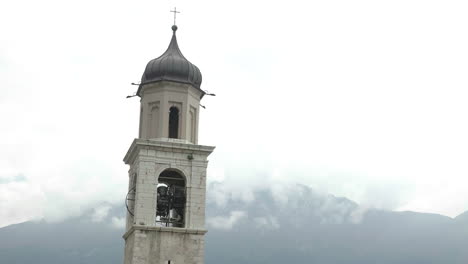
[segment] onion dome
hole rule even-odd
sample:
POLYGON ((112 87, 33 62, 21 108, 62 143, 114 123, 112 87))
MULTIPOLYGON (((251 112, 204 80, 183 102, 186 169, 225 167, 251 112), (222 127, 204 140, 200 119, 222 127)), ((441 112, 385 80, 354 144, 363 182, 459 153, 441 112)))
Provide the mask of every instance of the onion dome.
POLYGON ((173 35, 170 43, 166 51, 159 57, 148 62, 146 68, 142 77, 139 91, 137 93, 139 94, 142 85, 162 81, 169 81, 190 84, 199 90, 202 80, 202 76, 200 71, 197 66, 188 61, 183 55, 180 50, 177 43, 176 35, 177 25, 172 25, 173 35))

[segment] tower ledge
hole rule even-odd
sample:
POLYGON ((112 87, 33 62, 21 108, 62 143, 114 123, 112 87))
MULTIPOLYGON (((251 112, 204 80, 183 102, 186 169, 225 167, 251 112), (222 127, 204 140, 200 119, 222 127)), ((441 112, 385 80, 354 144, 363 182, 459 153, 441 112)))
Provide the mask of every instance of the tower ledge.
POLYGON ((148 226, 138 225, 133 225, 123 236, 124 240, 125 239, 131 235, 135 230, 151 231, 166 232, 174 233, 195 234, 204 234, 208 232, 206 229, 202 229, 184 228, 163 227, 148 226))
MULTIPOLYGON (((161 139, 163 140, 155 139, 134 139, 123 160, 127 164, 132 164, 135 158, 140 151, 141 150, 152 150, 151 154, 156 151, 169 152, 183 152, 193 154, 200 154, 206 156, 211 154, 215 148, 214 146, 194 145, 196 144, 177 142, 173 140, 161 139)), ((150 153, 147 155, 151 155, 150 153)))

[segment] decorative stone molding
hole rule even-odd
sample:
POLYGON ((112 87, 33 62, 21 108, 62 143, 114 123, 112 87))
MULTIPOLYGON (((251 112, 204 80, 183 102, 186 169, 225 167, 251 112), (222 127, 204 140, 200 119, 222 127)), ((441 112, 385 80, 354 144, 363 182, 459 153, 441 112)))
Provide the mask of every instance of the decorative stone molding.
MULTIPOLYGON (((197 155, 201 155, 206 157, 210 155, 215 148, 216 147, 211 146, 207 146, 190 144, 177 142, 167 141, 152 140, 142 139, 135 139, 129 149, 125 156, 123 161, 128 165, 133 164, 134 160, 141 150, 154 150, 162 152, 182 153, 191 154, 193 158, 197 155)), ((189 157, 186 158, 189 159, 189 157)))
POLYGON ((150 231, 165 232, 176 233, 193 234, 205 235, 208 231, 205 229, 182 228, 166 227, 149 226, 137 225, 133 225, 123 236, 124 239, 127 239, 134 231, 139 230, 150 231))

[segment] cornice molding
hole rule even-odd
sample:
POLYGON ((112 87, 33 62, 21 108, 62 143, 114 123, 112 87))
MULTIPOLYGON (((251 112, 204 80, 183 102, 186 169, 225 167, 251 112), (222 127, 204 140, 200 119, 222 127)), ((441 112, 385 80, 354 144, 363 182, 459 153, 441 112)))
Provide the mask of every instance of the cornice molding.
POLYGON ((191 154, 199 154, 208 156, 212 153, 215 148, 214 146, 208 146, 177 142, 170 141, 170 139, 134 139, 123 160, 127 164, 132 164, 138 153, 140 149, 153 150, 167 152, 179 152, 191 154))
POLYGON ((145 231, 164 232, 176 233, 193 234, 203 235, 209 232, 205 229, 181 228, 171 227, 165 227, 149 226, 137 225, 133 225, 122 237, 126 240, 134 231, 139 230, 145 231))

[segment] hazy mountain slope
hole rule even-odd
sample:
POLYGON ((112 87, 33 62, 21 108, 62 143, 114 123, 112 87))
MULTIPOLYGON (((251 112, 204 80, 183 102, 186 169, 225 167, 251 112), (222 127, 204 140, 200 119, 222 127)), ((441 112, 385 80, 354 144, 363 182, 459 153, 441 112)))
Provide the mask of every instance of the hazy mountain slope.
MULTIPOLYGON (((329 195, 319 195, 307 187, 296 185, 281 193, 265 190, 254 193, 254 198, 246 202, 238 200, 226 199, 221 202, 211 197, 207 205, 208 232, 206 246, 206 264, 270 263, 371 264, 424 264, 437 263, 464 264, 468 263, 468 220, 466 213, 454 219, 439 215, 408 212, 391 212, 376 210, 362 212, 356 203, 344 198, 339 198, 329 195)), ((0 263, 29 264, 97 263, 104 264, 122 263, 123 241, 121 237, 124 230, 113 228, 110 223, 111 216, 123 216, 125 208, 114 208, 101 223, 91 222, 90 214, 58 224, 39 222, 14 225, 0 229, 0 263)), ((216 184, 209 187, 216 188, 216 184)))
POLYGON ((80 218, 59 223, 29 222, 10 226, 0 229, 0 263, 10 264, 35 263, 39 264, 44 263, 54 264, 65 263, 69 264, 106 263, 122 263, 123 253, 122 231, 111 227, 107 224, 100 223, 96 223, 80 218))
MULTIPOLYGON (((387 263, 391 264, 402 263, 412 264, 443 263, 468 263, 468 254, 465 249, 468 244, 468 221, 463 224, 459 224, 451 218, 439 215, 408 212, 389 212, 377 210, 370 210, 361 215, 358 206, 353 202, 343 198, 318 195, 306 187, 299 185, 289 192, 287 202, 277 203, 271 192, 257 193, 255 202, 240 204, 234 203, 226 205, 222 211, 218 209, 217 214, 226 214, 228 210, 244 211, 247 216, 230 230, 215 230, 209 232, 207 242, 207 263, 215 263, 221 260, 226 264, 243 263, 333 263, 359 264, 366 263, 387 263), (255 219, 261 215, 273 216, 275 224, 261 225, 255 219)), ((207 213, 213 218, 213 209, 207 213)), ((216 208, 215 204, 210 204, 210 208, 216 208)))
POLYGON ((454 219, 459 222, 463 222, 468 223, 468 211, 465 212, 459 215, 454 219))

